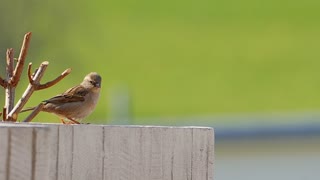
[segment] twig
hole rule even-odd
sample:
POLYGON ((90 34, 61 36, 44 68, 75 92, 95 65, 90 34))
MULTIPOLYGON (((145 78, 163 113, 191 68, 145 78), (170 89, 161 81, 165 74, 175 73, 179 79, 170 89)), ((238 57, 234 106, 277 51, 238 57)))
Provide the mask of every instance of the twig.
POLYGON ((0 76, 0 85, 4 88, 8 87, 7 86, 7 81, 0 76))
POLYGON ((15 68, 12 80, 12 86, 15 87, 19 81, 22 73, 25 61, 28 49, 31 38, 32 33, 30 32, 29 32, 25 34, 24 38, 20 52, 16 67, 15 68))
POLYGON ((43 103, 40 103, 32 112, 23 122, 28 122, 32 121, 32 120, 42 109, 44 105, 43 103))
MULTIPOLYGON (((48 88, 56 84, 69 74, 71 73, 71 68, 66 69, 65 71, 60 74, 62 75, 60 75, 56 78, 55 79, 44 84, 40 84, 40 82, 35 82, 33 78, 34 78, 34 74, 31 74, 31 71, 32 63, 29 63, 28 68, 28 75, 29 83, 33 85, 34 87, 35 92, 36 90, 40 90, 48 88)), ((35 72, 39 71, 38 70, 37 68, 35 72)))
POLYGON ((54 85, 60 81, 66 76, 71 73, 71 68, 66 69, 64 72, 62 72, 60 76, 59 76, 55 79, 44 84, 40 84, 34 88, 37 90, 41 90, 47 88, 48 88, 54 85))
POLYGON ((6 107, 3 107, 3 113, 2 111, 3 117, 3 121, 7 120, 6 119, 7 114, 6 113, 6 107))
POLYGON ((15 88, 12 84, 13 71, 14 67, 13 50, 12 48, 8 49, 7 48, 6 56, 6 60, 7 66, 6 64, 7 79, 8 85, 7 83, 6 92, 5 106, 6 108, 6 114, 10 114, 8 113, 13 109, 14 103, 15 88))
POLYGON ((33 74, 31 74, 31 71, 32 63, 29 63, 28 66, 28 71, 27 69, 28 73, 28 77, 29 83, 33 84, 33 80, 32 77, 33 79, 33 74))
POLYGON ((28 67, 28 72, 29 84, 27 88, 23 94, 21 98, 17 103, 10 113, 8 114, 8 118, 13 120, 16 121, 18 113, 22 110, 23 107, 29 99, 31 95, 32 95, 34 91, 43 89, 48 88, 52 86, 61 80, 71 72, 71 69, 68 69, 64 71, 61 75, 54 80, 44 84, 40 84, 40 81, 43 76, 46 69, 49 63, 46 61, 44 62, 42 62, 42 63, 38 69, 36 71, 34 75, 31 75, 31 68, 32 64, 30 63, 28 67))

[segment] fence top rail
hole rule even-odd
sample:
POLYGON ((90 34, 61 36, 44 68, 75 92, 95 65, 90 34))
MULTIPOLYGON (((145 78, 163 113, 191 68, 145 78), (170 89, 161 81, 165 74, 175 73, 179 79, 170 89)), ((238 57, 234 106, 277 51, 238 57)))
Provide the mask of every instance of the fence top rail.
POLYGON ((0 122, 0 127, 38 127, 57 126, 87 126, 91 127, 95 126, 104 127, 108 127, 112 128, 113 127, 132 128, 165 128, 184 129, 205 129, 210 130, 214 129, 212 127, 198 126, 163 126, 145 125, 109 125, 97 124, 93 124, 67 125, 56 123, 26 123, 20 122, 22 123, 18 123, 12 122, 14 123, 6 122, 2 122, 1 124, 0 122))
POLYGON ((38 180, 42 179, 55 180, 84 180, 91 179, 114 180, 155 180, 166 179, 183 180, 187 179, 200 180, 213 180, 214 150, 214 132, 213 128, 192 126, 152 126, 130 125, 99 125, 91 124, 69 125, 45 123, 0 123, 0 142, 1 146, 0 157, 0 179, 29 179, 38 180))

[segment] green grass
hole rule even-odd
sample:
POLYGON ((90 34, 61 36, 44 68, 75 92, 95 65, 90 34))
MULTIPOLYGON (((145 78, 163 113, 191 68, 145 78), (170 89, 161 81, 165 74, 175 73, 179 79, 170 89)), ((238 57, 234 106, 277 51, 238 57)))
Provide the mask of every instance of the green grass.
MULTIPOLYGON (((95 119, 104 119, 108 115, 107 106, 108 92, 120 84, 128 87, 132 96, 134 117, 185 116, 253 112, 282 112, 318 110, 320 106, 320 85, 319 81, 320 51, 320 22, 319 1, 311 0, 303 1, 261 1, 247 0, 211 1, 207 0, 195 1, 106 1, 86 3, 54 1, 47 4, 42 11, 28 12, 29 22, 21 31, 7 32, 6 35, 17 41, 21 38, 26 28, 34 32, 29 60, 39 64, 41 60, 50 60, 47 79, 51 79, 68 67, 75 69, 72 74, 55 88, 35 94, 33 105, 41 99, 45 99, 62 91, 68 87, 81 81, 82 77, 90 71, 97 71, 103 75, 103 94, 97 110, 90 118, 95 119)), ((6 25, 13 25, 18 28, 19 24, 6 21, 6 25)), ((18 48, 20 42, 15 42, 18 48)))

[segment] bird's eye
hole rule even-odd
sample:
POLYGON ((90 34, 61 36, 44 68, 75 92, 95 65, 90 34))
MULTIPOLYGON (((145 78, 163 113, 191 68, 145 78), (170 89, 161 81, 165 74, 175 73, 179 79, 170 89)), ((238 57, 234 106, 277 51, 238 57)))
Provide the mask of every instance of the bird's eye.
POLYGON ((90 81, 90 83, 94 85, 95 84, 94 81, 90 81))

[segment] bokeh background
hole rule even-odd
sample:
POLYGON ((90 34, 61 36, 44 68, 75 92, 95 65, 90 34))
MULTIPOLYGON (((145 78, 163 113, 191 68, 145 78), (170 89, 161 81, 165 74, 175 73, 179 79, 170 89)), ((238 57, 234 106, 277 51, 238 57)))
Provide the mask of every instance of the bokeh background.
MULTIPOLYGON (((145 0, 129 1, 83 1, 1 0, 0 5, 0 69, 1 77, 5 76, 5 56, 6 48, 14 47, 17 58, 23 36, 28 31, 34 32, 26 62, 33 62, 34 69, 44 60, 51 62, 42 81, 50 81, 67 68, 73 68, 72 73, 54 87, 34 93, 27 106, 37 105, 40 101, 51 97, 82 81, 83 77, 91 71, 99 72, 103 78, 101 99, 95 111, 85 122, 104 124, 190 125, 214 126, 216 134, 216 148, 215 175, 216 179, 246 179, 316 179, 320 174, 320 70, 320 1, 314 0, 297 1, 271 0, 227 0, 223 1, 215 0, 175 0, 149 1, 145 0)), ((58 118, 50 114, 42 113, 34 120, 40 122, 59 122, 58 118)), ((25 75, 16 91, 18 100, 28 83, 25 75)), ((1 88, 0 103, 4 103, 4 92, 1 88)), ((21 120, 26 115, 20 115, 21 120)))

